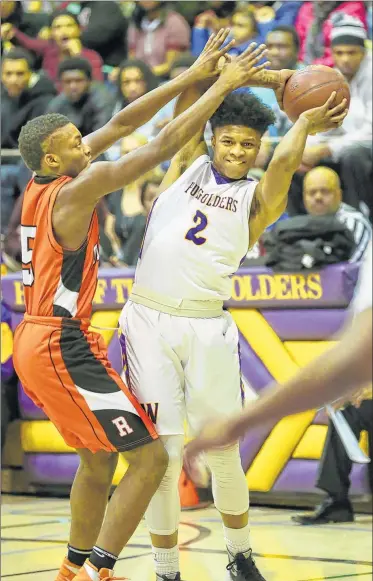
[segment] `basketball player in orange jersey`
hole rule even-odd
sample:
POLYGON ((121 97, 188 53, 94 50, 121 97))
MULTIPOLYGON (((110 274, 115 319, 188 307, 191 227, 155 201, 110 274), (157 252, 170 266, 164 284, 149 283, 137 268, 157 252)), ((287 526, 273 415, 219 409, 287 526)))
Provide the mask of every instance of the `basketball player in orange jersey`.
POLYGON ((357 390, 363 394, 366 386, 372 383, 372 298, 372 242, 369 243, 361 269, 358 285, 350 308, 353 318, 346 326, 339 343, 303 368, 292 379, 282 386, 274 385, 257 401, 250 404, 243 413, 225 422, 219 422, 206 426, 197 437, 187 448, 185 454, 185 462, 188 472, 198 480, 198 471, 195 467, 194 460, 201 452, 230 445, 248 431, 271 421, 277 421, 286 416, 308 410, 348 395, 357 390))
POLYGON ((25 191, 21 227, 23 274, 26 314, 15 335, 14 365, 26 392, 45 412, 58 429, 66 443, 78 451, 80 464, 71 492, 72 519, 68 552, 56 581, 100 581, 114 579, 113 569, 118 556, 136 528, 167 467, 168 457, 150 421, 128 389, 110 366, 101 336, 89 330, 89 319, 97 281, 99 254, 98 222, 95 207, 100 198, 132 182, 151 169, 171 157, 186 144, 222 103, 226 95, 259 74, 264 65, 256 66, 263 57, 263 47, 256 50, 251 47, 237 59, 227 65, 214 84, 195 105, 167 126, 152 142, 114 162, 90 163, 120 138, 146 123, 161 107, 191 85, 215 76, 219 60, 232 45, 222 48, 229 32, 223 30, 209 41, 200 57, 188 71, 138 100, 119 113, 104 127, 83 139, 79 131, 66 117, 54 114, 41 116, 29 122, 21 131, 19 145, 23 161, 35 173, 25 191), (107 500, 119 453, 123 454, 130 466, 107 507, 107 500))

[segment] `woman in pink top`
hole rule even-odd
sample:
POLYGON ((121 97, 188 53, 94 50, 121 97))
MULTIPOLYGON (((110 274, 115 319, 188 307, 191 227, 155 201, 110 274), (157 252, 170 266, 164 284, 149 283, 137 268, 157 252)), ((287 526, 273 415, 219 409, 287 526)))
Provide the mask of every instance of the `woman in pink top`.
POLYGON ((299 11, 295 25, 298 34, 300 39, 300 46, 299 61, 308 64, 321 64, 333 67, 333 62, 330 45, 331 42, 330 37, 333 24, 333 18, 342 12, 359 19, 367 29, 367 16, 365 2, 361 1, 330 1, 314 0, 314 1, 304 2, 299 11))
POLYGON ((180 14, 165 7, 163 2, 157 1, 146 1, 140 0, 136 6, 128 32, 128 48, 130 58, 140 59, 150 66, 155 74, 160 77, 164 77, 168 75, 172 63, 177 56, 189 49, 191 30, 186 20, 180 14))
POLYGON ((103 62, 99 54, 95 51, 83 47, 80 39, 81 35, 81 30, 78 22, 74 15, 65 11, 59 11, 52 16, 51 23, 51 40, 30 37, 8 23, 3 25, 1 30, 3 39, 8 40, 16 38, 19 44, 25 48, 43 56, 43 61, 42 66, 45 71, 53 82, 57 82, 58 72, 58 66, 61 60, 74 56, 79 56, 89 61, 92 67, 92 79, 99 81, 103 81, 103 74, 102 70, 103 62))

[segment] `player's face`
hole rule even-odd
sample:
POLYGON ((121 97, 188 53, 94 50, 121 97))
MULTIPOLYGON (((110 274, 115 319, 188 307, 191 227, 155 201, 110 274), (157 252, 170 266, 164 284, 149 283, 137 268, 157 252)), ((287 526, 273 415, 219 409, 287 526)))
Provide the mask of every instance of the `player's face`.
POLYGON ((125 99, 130 103, 134 101, 145 94, 147 90, 146 84, 142 73, 140 69, 136 67, 128 67, 122 71, 121 78, 121 91, 125 99))
POLYGON ((315 216, 321 216, 336 213, 341 202, 342 193, 333 175, 318 173, 316 173, 305 178, 304 183, 303 198, 305 207, 308 214, 315 216))
POLYGON ((2 82, 8 94, 12 98, 16 98, 27 88, 30 80, 31 74, 27 61, 23 59, 17 60, 4 59, 2 67, 2 82))
POLYGON ((217 128, 214 133, 212 140, 212 144, 214 152, 213 163, 214 167, 223 175, 231 179, 241 179, 245 177, 250 169, 253 167, 260 148, 261 140, 261 136, 259 132, 253 129, 243 126, 226 126, 217 128))
POLYGON ((232 18, 232 35, 238 45, 252 38, 255 34, 255 28, 253 20, 249 15, 239 12, 234 14, 232 18))
POLYGON ((70 71, 65 71, 60 77, 62 89, 67 98, 70 102, 75 103, 79 102, 82 97, 88 92, 91 84, 89 79, 88 79, 83 71, 75 70, 70 71))
POLYGON ((332 48, 332 54, 335 65, 348 80, 353 78, 358 71, 360 67, 362 61, 365 55, 365 50, 361 47, 357 46, 343 45, 338 45, 332 48))
POLYGON ((79 130, 71 123, 55 132, 50 141, 48 149, 44 159, 47 166, 50 172, 54 172, 58 175, 65 175, 75 178, 84 170, 89 166, 91 159, 91 152, 89 147, 82 142, 82 136, 79 130))
POLYGON ((271 70, 280 70, 284 68, 288 68, 292 69, 295 67, 297 60, 297 50, 292 36, 290 33, 281 31, 274 31, 276 32, 271 32, 267 35, 266 42, 268 53, 267 57, 271 64, 271 70))
POLYGON ((80 29, 79 27, 73 18, 67 15, 58 16, 53 20, 51 28, 51 35, 53 39, 61 48, 65 45, 68 40, 73 39, 79 38, 81 35, 80 29))

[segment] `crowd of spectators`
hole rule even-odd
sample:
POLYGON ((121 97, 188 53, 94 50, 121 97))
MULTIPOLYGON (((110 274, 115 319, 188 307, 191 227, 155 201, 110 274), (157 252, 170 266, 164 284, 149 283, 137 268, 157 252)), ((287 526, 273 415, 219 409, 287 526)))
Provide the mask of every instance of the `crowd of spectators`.
MULTIPOLYGON (((372 1, 287 1, 283 2, 215 1, 93 1, 20 1, 2 0, 1 5, 1 42, 2 64, 1 91, 1 188, 1 234, 4 254, 11 269, 19 268, 20 246, 18 233, 23 190, 31 174, 18 155, 18 138, 21 128, 28 120, 49 111, 65 114, 79 129, 84 136, 102 126, 120 109, 190 66, 202 51, 210 34, 223 26, 231 26, 231 37, 237 40, 231 54, 240 54, 253 41, 267 43, 270 68, 278 70, 283 68, 300 69, 311 64, 322 64, 338 68, 350 83, 351 97, 350 112, 340 131, 310 138, 303 160, 290 188, 288 209, 284 217, 310 213, 333 213, 349 227, 355 238, 359 256, 371 231, 370 224, 373 210, 371 186, 372 174, 372 1), (320 166, 330 171, 314 171, 320 166)), ((148 212, 167 168, 167 163, 121 191, 112 193, 100 204, 103 264, 117 266, 136 265, 148 212)), ((278 143, 292 125, 279 106, 271 89, 248 88, 275 112, 276 122, 266 134, 252 176, 259 178, 265 170, 278 143)), ((106 159, 113 160, 152 139, 172 118, 174 105, 173 101, 133 135, 113 146, 106 154, 106 159)))

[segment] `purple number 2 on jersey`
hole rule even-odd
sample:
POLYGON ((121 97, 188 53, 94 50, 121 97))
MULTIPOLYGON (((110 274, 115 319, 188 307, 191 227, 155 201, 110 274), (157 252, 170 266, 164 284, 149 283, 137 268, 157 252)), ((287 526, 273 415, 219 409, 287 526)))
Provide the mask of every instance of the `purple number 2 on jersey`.
POLYGON ((201 212, 198 209, 193 219, 196 224, 196 226, 190 229, 186 234, 185 239, 192 241, 195 245, 201 245, 205 243, 207 239, 202 236, 196 236, 206 228, 208 224, 208 220, 206 215, 201 212))

